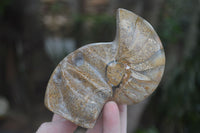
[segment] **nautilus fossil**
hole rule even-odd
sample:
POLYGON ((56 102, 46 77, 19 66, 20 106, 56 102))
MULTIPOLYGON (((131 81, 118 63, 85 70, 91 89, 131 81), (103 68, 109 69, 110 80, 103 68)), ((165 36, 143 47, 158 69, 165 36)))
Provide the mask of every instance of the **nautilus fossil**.
POLYGON ((162 44, 158 36, 150 24, 146 20, 127 10, 123 9, 118 9, 117 14, 117 31, 115 40, 112 42, 88 44, 71 53, 62 60, 55 69, 50 78, 45 95, 45 104, 48 109, 57 114, 67 119, 84 128, 93 128, 98 117, 104 105, 107 101, 112 100, 120 104, 134 104, 140 102, 150 95, 157 87, 163 75, 165 64, 165 56, 162 44))

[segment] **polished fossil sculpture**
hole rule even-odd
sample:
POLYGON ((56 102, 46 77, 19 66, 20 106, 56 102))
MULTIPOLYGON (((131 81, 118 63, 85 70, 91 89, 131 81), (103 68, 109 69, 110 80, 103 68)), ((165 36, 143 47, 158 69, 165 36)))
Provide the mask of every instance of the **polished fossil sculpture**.
POLYGON ((117 14, 117 33, 116 38, 113 42, 89 44, 76 50, 63 59, 58 65, 51 76, 47 88, 45 98, 45 105, 53 112, 69 120, 82 127, 89 128, 93 127, 104 105, 107 101, 112 100, 120 104, 132 104, 140 102, 148 96, 155 90, 159 83, 163 74, 165 65, 165 57, 163 47, 158 36, 152 27, 147 21, 131 12, 124 9, 118 9, 117 14))

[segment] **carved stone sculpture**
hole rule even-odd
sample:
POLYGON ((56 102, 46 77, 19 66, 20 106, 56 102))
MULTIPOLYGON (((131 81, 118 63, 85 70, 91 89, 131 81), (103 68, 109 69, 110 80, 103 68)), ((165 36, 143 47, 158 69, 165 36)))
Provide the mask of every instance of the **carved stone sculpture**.
POLYGON ((124 9, 118 9, 117 14, 117 33, 116 38, 113 42, 89 44, 78 49, 63 59, 58 65, 51 76, 47 88, 45 98, 45 105, 53 112, 67 119, 84 128, 92 128, 94 125, 104 105, 107 101, 112 100, 120 104, 134 104, 141 101, 151 94, 155 90, 159 83, 163 74, 165 65, 165 57, 163 47, 158 36, 152 27, 147 21, 133 13, 124 9))

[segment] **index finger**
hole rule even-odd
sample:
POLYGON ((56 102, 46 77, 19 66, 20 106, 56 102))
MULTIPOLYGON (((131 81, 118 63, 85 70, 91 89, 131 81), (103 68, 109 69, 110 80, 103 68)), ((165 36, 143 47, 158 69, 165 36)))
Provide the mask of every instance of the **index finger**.
POLYGON ((120 118, 121 132, 122 133, 126 133, 127 131, 127 105, 118 105, 119 109, 120 118))
POLYGON ((106 133, 120 133, 120 120, 119 111, 118 107, 116 103, 112 101, 111 101, 107 103, 106 103, 103 110, 103 132, 106 133))

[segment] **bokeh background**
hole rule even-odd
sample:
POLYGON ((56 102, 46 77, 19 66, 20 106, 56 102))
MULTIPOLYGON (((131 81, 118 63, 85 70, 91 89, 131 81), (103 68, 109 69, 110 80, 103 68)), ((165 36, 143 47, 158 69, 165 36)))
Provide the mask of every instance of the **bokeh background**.
POLYGON ((111 41, 114 39, 116 30, 116 9, 120 7, 130 10, 144 18, 151 23, 157 32, 164 46, 166 55, 166 69, 161 83, 156 91, 151 97, 139 104, 128 107, 128 133, 200 133, 200 31, 200 0, 0 0, 0 133, 28 133, 35 132, 39 125, 43 122, 51 120, 52 113, 45 108, 43 102, 46 86, 49 78, 56 65, 69 53, 82 46, 89 43, 111 41))

